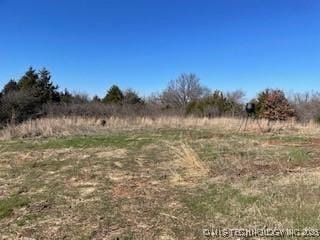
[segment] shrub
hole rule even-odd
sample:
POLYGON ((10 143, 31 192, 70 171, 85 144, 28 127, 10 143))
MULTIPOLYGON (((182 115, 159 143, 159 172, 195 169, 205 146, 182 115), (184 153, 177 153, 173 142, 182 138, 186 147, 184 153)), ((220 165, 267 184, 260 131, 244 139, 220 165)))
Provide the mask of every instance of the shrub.
POLYGON ((20 122, 26 120, 36 114, 40 112, 40 108, 38 99, 37 99, 30 94, 26 92, 20 91, 16 91, 18 92, 11 92, 3 96, 1 100, 0 111, 0 119, 2 122, 6 122, 10 121, 11 123, 20 122))
POLYGON ((241 106, 241 104, 234 101, 233 101, 227 97, 220 91, 216 90, 212 95, 202 98, 198 100, 195 100, 189 103, 186 110, 187 114, 192 114, 200 116, 212 117, 225 115, 230 112, 230 115, 234 115, 235 111, 241 106))
POLYGON ((315 118, 315 122, 320 125, 320 116, 318 116, 315 118))
POLYGON ((260 93, 256 101, 257 111, 258 116, 270 120, 277 120, 284 121, 296 116, 296 114, 295 110, 291 105, 288 100, 285 96, 284 92, 280 90, 266 89, 266 90, 260 93))

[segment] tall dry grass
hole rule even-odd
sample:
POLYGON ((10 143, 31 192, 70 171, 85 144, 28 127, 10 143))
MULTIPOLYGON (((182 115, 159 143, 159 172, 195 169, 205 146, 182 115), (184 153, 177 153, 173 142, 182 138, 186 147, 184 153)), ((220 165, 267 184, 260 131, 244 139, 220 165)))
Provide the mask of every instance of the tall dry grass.
POLYGON ((176 146, 167 145, 173 154, 174 155, 174 159, 173 166, 169 165, 171 173, 172 173, 172 181, 177 183, 180 182, 185 182, 184 178, 188 179, 192 179, 194 177, 204 177, 208 175, 209 170, 204 163, 199 157, 198 155, 190 145, 186 143, 181 143, 180 145, 176 146), (181 169, 179 168, 183 168, 184 173, 182 177, 178 172, 177 169, 181 169))
MULTIPOLYGON (((46 137, 63 136, 105 133, 116 130, 154 129, 188 129, 192 128, 201 129, 215 129, 218 131, 230 131, 237 132, 242 124, 242 132, 244 126, 243 119, 231 118, 208 118, 186 117, 163 117, 153 118, 147 117, 125 118, 119 118, 113 117, 106 119, 106 123, 103 127, 101 123, 101 119, 96 118, 74 117, 64 117, 60 118, 46 118, 27 121, 18 125, 9 125, 0 131, 0 140, 8 140, 16 138, 39 137, 46 137)), ((264 120, 260 121, 262 129, 266 132, 295 132, 311 134, 320 134, 320 127, 316 124, 311 122, 307 124, 301 124, 293 121, 285 122, 278 122, 268 125, 267 121, 264 120)), ((253 121, 249 121, 247 127, 247 131, 260 133, 258 125, 253 121)))

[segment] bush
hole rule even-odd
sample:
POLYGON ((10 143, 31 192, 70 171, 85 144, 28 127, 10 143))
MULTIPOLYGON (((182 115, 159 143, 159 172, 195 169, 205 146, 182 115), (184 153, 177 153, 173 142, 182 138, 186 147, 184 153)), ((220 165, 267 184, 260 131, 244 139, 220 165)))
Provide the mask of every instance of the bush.
POLYGON ((320 116, 318 116, 315 118, 315 122, 320 125, 320 116))
POLYGON ((291 104, 290 104, 283 91, 279 90, 266 89, 265 91, 261 92, 258 96, 257 101, 256 99, 257 114, 259 117, 274 121, 277 120, 284 121, 296 116, 296 114, 295 110, 291 104))
POLYGON ((227 115, 235 116, 237 114, 241 112, 242 108, 242 104, 239 102, 234 98, 229 97, 225 96, 225 94, 220 91, 216 90, 212 95, 190 102, 187 106, 186 110, 187 114, 193 114, 199 116, 213 117, 227 115))
POLYGON ((5 95, 1 98, 0 112, 0 116, 1 122, 12 122, 10 123, 20 122, 26 120, 30 118, 34 115, 39 113, 41 108, 39 105, 39 100, 34 97, 30 94, 26 92, 18 91, 14 92, 11 92, 5 95))

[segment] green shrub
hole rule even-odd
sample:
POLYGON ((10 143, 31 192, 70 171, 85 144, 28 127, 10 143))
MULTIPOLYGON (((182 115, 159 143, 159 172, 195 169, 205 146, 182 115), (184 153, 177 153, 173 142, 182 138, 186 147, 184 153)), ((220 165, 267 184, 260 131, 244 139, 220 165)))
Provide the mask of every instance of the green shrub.
POLYGON ((318 116, 314 119, 315 123, 316 123, 320 125, 320 116, 318 116))

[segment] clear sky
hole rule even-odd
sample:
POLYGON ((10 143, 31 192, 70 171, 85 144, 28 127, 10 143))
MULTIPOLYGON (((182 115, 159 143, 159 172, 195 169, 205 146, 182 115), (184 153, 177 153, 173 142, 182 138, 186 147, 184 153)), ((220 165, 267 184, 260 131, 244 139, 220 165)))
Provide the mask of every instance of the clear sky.
POLYGON ((52 72, 54 81, 62 89, 67 88, 72 91, 80 91, 103 96, 110 85, 117 84, 122 88, 133 88, 143 95, 162 90, 170 79, 175 79, 181 72, 194 72, 201 78, 202 83, 213 89, 220 89, 226 91, 240 89, 245 90, 250 97, 267 86, 291 91, 320 90, 320 0, 314 0, 18 0, 0 0, 0 88, 11 78, 17 79, 31 66, 37 68, 46 67, 52 72))

